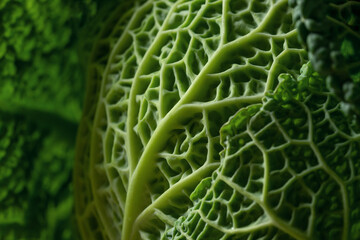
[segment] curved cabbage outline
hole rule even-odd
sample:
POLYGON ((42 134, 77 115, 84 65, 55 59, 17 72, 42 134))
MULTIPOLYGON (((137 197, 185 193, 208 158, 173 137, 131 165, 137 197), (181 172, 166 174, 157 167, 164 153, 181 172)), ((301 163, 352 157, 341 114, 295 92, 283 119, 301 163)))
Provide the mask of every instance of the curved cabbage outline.
POLYGON ((243 0, 155 0, 126 3, 132 7, 122 5, 104 26, 90 60, 88 87, 85 111, 79 134, 74 178, 77 216, 82 236, 87 239, 160 239, 192 205, 190 195, 201 180, 210 176, 220 165, 220 153, 223 149, 220 139, 220 128, 240 109, 254 103, 260 103, 267 92, 275 90, 280 73, 287 73, 296 77, 303 63, 307 61, 306 53, 297 42, 297 33, 293 25, 291 12, 286 0, 249 1, 243 0))

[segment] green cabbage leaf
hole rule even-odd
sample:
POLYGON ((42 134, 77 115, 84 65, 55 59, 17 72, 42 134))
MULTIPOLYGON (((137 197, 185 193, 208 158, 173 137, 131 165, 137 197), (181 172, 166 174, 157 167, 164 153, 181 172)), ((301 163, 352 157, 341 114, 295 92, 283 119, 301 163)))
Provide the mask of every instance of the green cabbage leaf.
POLYGON ((297 31, 293 25, 292 10, 285 0, 273 1, 215 0, 176 1, 157 0, 153 1, 136 1, 120 6, 109 20, 94 49, 89 66, 88 87, 84 115, 79 132, 74 176, 77 217, 80 231, 84 239, 160 239, 194 205, 190 196, 201 180, 211 176, 221 165, 222 146, 220 132, 221 127, 241 109, 253 104, 261 104, 264 97, 278 86, 280 74, 285 73, 297 77, 303 64, 307 62, 307 53, 297 41, 297 31))
POLYGON ((279 75, 280 83, 274 93, 268 94, 260 104, 254 104, 241 109, 220 131, 221 142, 225 149, 221 152, 221 166, 208 178, 202 181, 190 196, 194 206, 174 223, 174 227, 167 230, 163 239, 310 239, 358 239, 360 235, 359 227, 360 217, 360 197, 359 190, 360 178, 359 163, 360 125, 349 120, 341 109, 341 102, 326 89, 325 82, 312 68, 310 64, 305 64, 301 70, 301 74, 296 81, 290 74, 279 75))

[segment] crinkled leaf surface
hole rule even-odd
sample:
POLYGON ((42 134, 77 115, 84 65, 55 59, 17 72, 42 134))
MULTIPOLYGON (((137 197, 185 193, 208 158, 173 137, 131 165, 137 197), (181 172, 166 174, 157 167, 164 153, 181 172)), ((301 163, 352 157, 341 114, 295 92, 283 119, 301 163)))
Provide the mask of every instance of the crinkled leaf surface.
POLYGON ((167 231, 162 239, 313 239, 359 239, 359 186, 360 181, 359 160, 360 129, 358 124, 347 119, 341 110, 340 103, 334 96, 326 90, 324 81, 305 64, 301 75, 296 82, 290 75, 281 75, 283 80, 273 94, 267 96, 261 104, 254 104, 240 110, 221 130, 221 141, 225 148, 222 154, 221 164, 208 181, 200 183, 196 189, 203 189, 201 194, 195 191, 192 195, 194 206, 167 231))
POLYGON ((294 9, 293 17, 296 22, 296 27, 299 32, 299 38, 309 52, 309 58, 313 65, 315 70, 327 78, 328 86, 336 95, 344 101, 344 106, 353 112, 360 114, 360 98, 358 94, 360 87, 360 2, 352 0, 321 0, 317 1, 307 0, 290 0, 290 4, 294 9))
MULTIPOLYGON (((288 73, 296 76, 306 57, 305 52, 297 42, 297 32, 293 28, 291 12, 285 0, 252 1, 240 0, 156 0, 152 1, 134 1, 132 6, 120 5, 118 11, 123 14, 108 23, 107 27, 95 48, 91 61, 85 113, 79 134, 77 160, 75 172, 77 216, 82 236, 86 239, 160 239, 167 229, 173 227, 177 219, 184 215, 193 205, 190 194, 202 179, 210 176, 220 166, 220 152, 224 149, 220 143, 220 128, 240 109, 250 104, 260 103, 266 92, 276 89, 279 73, 288 73), (106 55, 102 49, 111 49, 106 55)), ((205 189, 201 187, 196 189, 200 195, 205 189)))

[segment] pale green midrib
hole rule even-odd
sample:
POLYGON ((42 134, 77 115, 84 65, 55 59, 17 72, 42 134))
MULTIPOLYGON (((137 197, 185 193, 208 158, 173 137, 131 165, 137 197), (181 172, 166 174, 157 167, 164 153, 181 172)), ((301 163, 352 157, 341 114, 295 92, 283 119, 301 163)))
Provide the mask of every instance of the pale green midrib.
MULTIPOLYGON (((97 125, 101 120, 102 116, 101 116, 99 111, 104 103, 102 99, 102 95, 103 95, 106 83, 106 78, 108 74, 111 69, 111 63, 113 62, 116 55, 117 51, 122 45, 124 41, 128 41, 129 36, 127 33, 129 29, 134 23, 133 21, 136 19, 137 14, 141 14, 141 9, 151 4, 145 4, 131 18, 128 23, 121 36, 115 45, 111 52, 109 57, 108 62, 102 76, 101 83, 99 98, 97 102, 96 110, 94 118, 90 140, 90 158, 89 156, 90 163, 89 169, 90 169, 89 173, 89 177, 91 184, 91 189, 94 194, 98 191, 95 187, 95 178, 94 174, 95 170, 95 163, 96 159, 94 159, 95 151, 97 151, 97 147, 93 147, 98 145, 97 139, 98 137, 97 125)), ((97 193, 93 195, 94 206, 97 210, 99 216, 102 222, 106 223, 107 221, 106 213, 98 207, 103 204, 97 197, 97 193)), ((112 234, 114 234, 110 228, 107 224, 102 224, 104 229, 103 232, 111 239, 116 239, 117 237, 112 234)))
MULTIPOLYGON (((167 113, 164 114, 162 110, 163 110, 162 106, 164 101, 162 91, 163 93, 163 85, 164 81, 160 81, 160 95, 159 99, 160 105, 159 121, 161 121, 167 113)), ((202 16, 202 15, 205 11, 205 9, 207 9, 202 6, 200 11, 199 11, 194 19, 192 19, 192 23, 187 27, 183 29, 185 30, 182 32, 188 32, 194 22, 198 21, 202 16)), ((184 59, 187 58, 189 50, 191 45, 194 40, 194 38, 192 38, 189 44, 189 47, 187 51, 185 52, 184 59)), ((175 41, 174 47, 175 46, 176 46, 178 41, 181 41, 181 39, 177 33, 177 38, 175 41)), ((165 64, 163 65, 162 65, 160 70, 161 74, 165 74, 164 73, 163 69, 165 68, 165 64)), ((166 30, 162 32, 166 35, 168 31, 176 32, 175 31, 174 29, 170 29, 172 30, 166 30)), ((181 97, 182 99, 184 94, 181 94, 180 87, 178 90, 181 97)), ((187 22, 189 17, 190 17, 190 13, 187 18, 186 18, 184 22, 187 22)), ((167 79, 164 77, 162 77, 162 79, 167 79)), ((161 36, 161 34, 159 30, 160 35, 159 39, 161 36)), ((179 33, 182 31, 176 31, 179 33)), ((171 13, 167 15, 170 16, 171 13)), ((172 52, 169 53, 169 54, 170 55, 172 52)))
MULTIPOLYGON (((136 94, 137 86, 139 83, 139 77, 143 71, 142 66, 144 63, 146 66, 146 59, 151 57, 152 53, 156 47, 157 41, 161 40, 161 33, 164 29, 168 22, 171 15, 175 9, 182 1, 178 1, 172 6, 165 19, 150 47, 145 54, 134 77, 134 78, 129 97, 129 103, 127 123, 127 132, 126 147, 130 169, 129 186, 125 206, 124 221, 122 234, 121 239, 126 240, 136 240, 132 239, 133 233, 132 227, 135 220, 137 216, 133 213, 134 209, 132 208, 138 206, 135 200, 140 201, 137 198, 132 196, 133 194, 132 192, 136 190, 138 186, 143 186, 136 184, 136 180, 144 176, 136 177, 136 172, 138 160, 134 157, 139 153, 133 152, 137 150, 131 145, 137 144, 135 134, 133 129, 136 117, 136 113, 131 106, 136 106, 136 94)), ((150 141, 147 146, 151 146, 150 141)), ((146 2, 149 3, 150 1, 146 2)))
MULTIPOLYGON (((148 215, 152 214, 153 209, 158 208, 163 205, 163 203, 168 196, 170 194, 178 188, 182 189, 184 185, 188 184, 187 182, 193 179, 198 177, 195 175, 201 174, 202 171, 208 171, 204 169, 215 168, 211 165, 217 165, 218 167, 219 163, 212 163, 209 165, 204 165, 195 171, 185 178, 176 183, 144 210, 137 218, 133 226, 138 226, 141 222, 146 221, 148 215)), ((264 94, 258 94, 260 95, 242 97, 223 100, 221 101, 206 103, 196 103, 188 104, 182 107, 197 109, 197 112, 213 110, 221 108, 228 106, 237 105, 241 103, 251 104, 260 102, 264 94)))
MULTIPOLYGON (((141 189, 136 186, 143 186, 139 182, 141 178, 143 182, 148 174, 146 171, 146 162, 151 160, 154 153, 154 150, 159 143, 154 141, 161 139, 160 135, 165 135, 166 126, 172 123, 171 117, 173 118, 177 115, 176 113, 180 106, 185 104, 196 98, 198 91, 202 90, 201 86, 204 81, 206 81, 206 72, 207 72, 216 67, 217 59, 223 58, 225 54, 230 52, 235 48, 241 44, 253 41, 255 33, 260 32, 266 25, 268 19, 277 12, 280 7, 287 3, 287 0, 282 0, 273 5, 261 23, 257 28, 247 35, 223 46, 219 46, 212 57, 207 63, 183 97, 176 104, 159 124, 147 145, 139 160, 137 165, 130 179, 129 188, 126 205, 124 228, 122 239, 130 239, 131 234, 136 234, 129 232, 132 225, 141 209, 132 209, 138 206, 135 199, 140 200, 136 196, 141 189), (130 201, 132 205, 128 205, 130 201)), ((147 62, 146 59, 150 57, 152 52, 156 46, 157 41, 163 37, 161 35, 162 29, 160 29, 150 48, 146 53, 135 76, 130 95, 130 106, 136 104, 136 98, 135 100, 137 84, 139 84, 139 76, 142 73, 141 66, 147 62)), ((134 138, 136 138, 135 134, 132 129, 135 121, 136 117, 136 112, 133 112, 131 106, 129 109, 127 125, 128 127, 128 146, 131 146, 131 143, 135 143, 134 138)), ((176 4, 173 5, 164 22, 163 27, 165 26, 176 6, 176 4)), ((129 161, 137 160, 132 157, 137 154, 131 152, 130 148, 129 161)))
POLYGON ((210 80, 215 79, 222 78, 228 76, 234 72, 238 70, 240 70, 246 67, 246 68, 258 71, 262 71, 264 70, 264 66, 252 65, 248 63, 243 64, 245 65, 239 65, 235 67, 232 67, 224 71, 217 73, 211 73, 207 75, 210 80))
MULTIPOLYGON (((181 0, 172 6, 156 36, 151 45, 146 52, 141 61, 134 77, 132 86, 130 91, 129 100, 128 116, 126 124, 127 126, 127 133, 126 146, 130 168, 130 183, 132 178, 132 177, 138 163, 137 155, 139 154, 138 150, 131 146, 137 145, 135 133, 133 128, 136 121, 137 112, 134 111, 132 106, 136 106, 136 98, 137 90, 142 72, 144 71, 148 61, 147 59, 151 58, 153 51, 155 51, 157 46, 157 42, 162 40, 163 37, 161 33, 162 33, 172 13, 178 4, 185 0, 181 0)), ((154 1, 148 1, 145 3, 151 5, 154 1)))
MULTIPOLYGON (((163 100, 164 102, 163 97, 164 97, 163 90, 163 81, 160 81, 159 96, 159 106, 160 104, 159 111, 159 121, 161 121, 164 115, 162 105, 163 107, 163 100)), ((160 69, 160 79, 164 79, 164 76, 165 72, 163 71, 164 67, 164 65, 162 65, 160 69)), ((174 45, 176 45, 176 40, 174 45)), ((169 54, 171 54, 170 52, 169 54)))
POLYGON ((203 176, 216 169, 220 164, 214 162, 200 167, 189 175, 177 182, 168 189, 158 198, 153 202, 146 208, 138 216, 134 222, 134 228, 137 229, 140 225, 148 220, 152 215, 155 209, 159 209, 164 206, 167 206, 168 201, 171 197, 175 195, 182 194, 182 190, 187 186, 194 184, 194 182, 200 182, 203 176))
MULTIPOLYGON (((167 121, 165 120, 168 115, 173 115, 173 112, 177 110, 180 106, 185 104, 193 99, 197 95, 198 91, 195 89, 201 90, 201 88, 197 85, 201 86, 202 82, 206 80, 206 72, 210 70, 216 66, 212 66, 219 62, 213 59, 220 59, 223 57, 222 54, 229 52, 237 46, 244 43, 253 41, 254 39, 253 35, 257 36, 256 35, 265 24, 267 18, 272 14, 267 14, 262 23, 252 32, 235 41, 234 41, 223 46, 223 48, 219 47, 215 52, 213 56, 207 63, 203 69, 200 73, 196 78, 186 93, 168 113, 166 117, 165 117, 163 121, 167 121)), ((277 8, 281 7, 283 4, 287 3, 287 0, 283 0, 276 3, 271 9, 268 13, 276 12, 277 8)), ((156 46, 156 40, 162 37, 159 30, 159 34, 153 42, 152 46, 144 58, 142 63, 139 65, 144 64, 146 56, 148 56, 152 48, 156 46)), ((130 98, 132 101, 130 105, 134 104, 135 98, 131 95, 135 95, 134 90, 137 81, 135 81, 131 91, 130 98)), ((130 114, 131 108, 129 108, 129 113, 128 122, 130 123, 130 114)), ((167 21, 169 16, 170 16, 172 11, 170 11, 167 17, 167 21)), ((139 69, 137 75, 141 74, 139 69)), ((141 157, 138 164, 138 166, 141 161, 141 157)), ((160 123, 157 129, 162 124, 160 123)), ((164 22, 163 26, 166 24, 164 22)), ((128 134, 129 136, 132 134, 128 134)))
MULTIPOLYGON (((213 60, 215 58, 222 58, 222 52, 221 50, 217 50, 213 56, 213 58, 208 61, 208 62, 201 72, 194 81, 194 82, 190 87, 182 99, 180 99, 178 103, 171 109, 163 120, 162 122, 167 121, 168 117, 176 115, 175 113, 180 106, 186 104, 186 102, 190 102, 192 101, 187 99, 189 98, 190 99, 197 95, 197 91, 192 89, 197 89, 201 90, 201 88, 196 85, 201 85, 202 82, 206 80, 206 77, 201 77, 204 75, 206 76, 205 72, 209 71, 209 68, 212 69, 212 65, 216 65, 217 61, 213 60)), ((233 46, 234 44, 239 45, 245 42, 250 42, 253 40, 252 35, 256 35, 257 31, 255 29, 252 33, 245 36, 236 41, 235 41, 224 46, 223 49, 224 49, 230 52, 236 46, 233 46)), ((282 6, 279 2, 273 6, 281 7, 282 6)), ((141 162, 142 156, 139 161, 138 166, 140 166, 142 161, 141 162)), ((160 122, 156 130, 159 128, 161 128, 161 122, 160 122)), ((156 39, 153 42, 153 46, 155 45, 156 39)), ((281 3, 284 3, 288 2, 283 0, 281 3)), ((271 10, 276 9, 278 8, 271 8, 271 10)), ((263 25, 259 25, 258 28, 259 28, 263 25)), ((155 131, 155 132, 153 136, 155 135, 157 131, 155 131)), ((221 49, 221 45, 220 47, 217 49, 221 49)), ((143 154, 144 155, 146 151, 146 149, 143 154)), ((136 173, 136 169, 135 171, 134 175, 136 173)), ((134 83, 133 87, 136 84, 134 83)), ((148 146, 150 143, 149 141, 148 146)))
POLYGON ((224 44, 226 43, 228 36, 228 32, 227 21, 228 17, 227 13, 230 11, 228 9, 229 5, 229 1, 231 0, 223 0, 222 5, 222 15, 223 13, 222 19, 221 26, 221 32, 220 30, 221 37, 220 46, 226 45, 224 44))
POLYGON ((261 103, 262 99, 264 96, 264 94, 256 94, 258 95, 248 96, 243 96, 226 99, 210 102, 194 102, 187 104, 184 105, 184 107, 190 107, 196 109, 201 109, 209 111, 210 110, 215 110, 224 107, 234 105, 238 105, 242 103, 246 104, 250 104, 261 103))
MULTIPOLYGON (((134 21, 138 20, 139 16, 142 16, 144 11, 147 11, 152 5, 152 1, 147 1, 146 3, 140 6, 135 5, 134 8, 137 8, 126 26, 126 27, 121 35, 121 36, 116 43, 110 54, 107 65, 102 78, 101 95, 104 93, 105 83, 106 83, 106 79, 112 67, 112 63, 114 62, 120 48, 127 42, 131 40, 131 37, 129 33, 129 29, 130 29, 137 23, 134 21)), ((125 141, 125 148, 129 150, 129 145, 128 141, 125 141)), ((129 160, 130 170, 129 175, 131 175, 131 168, 132 170, 131 164, 132 164, 131 160, 129 160)), ((100 104, 100 100, 97 109, 99 109, 100 104)), ((133 82, 132 89, 134 84, 133 82)), ((128 159, 130 159, 129 157, 128 155, 128 159)))
MULTIPOLYGON (((196 96, 198 92, 191 89, 201 89, 197 84, 201 86, 202 82, 206 80, 206 77, 201 78, 202 73, 206 72, 208 68, 214 67, 208 63, 214 62, 215 65, 217 61, 214 60, 214 58, 222 58, 222 50, 226 53, 231 51, 231 50, 237 48, 235 47, 244 43, 253 41, 254 39, 265 25, 267 18, 272 14, 267 14, 260 25, 254 30, 250 33, 230 43, 228 43, 221 48, 221 46, 216 50, 212 58, 208 62, 204 68, 194 81, 194 82, 184 96, 171 110, 169 113, 176 110, 180 105, 184 105, 196 96)), ((284 0, 275 4, 268 13, 274 12, 284 4, 288 1, 284 0)), ((266 85, 271 86, 273 82, 267 81, 266 85)), ((268 86, 266 89, 271 89, 268 86)), ((261 37, 261 32, 260 35, 261 37)))
MULTIPOLYGON (((266 15, 260 25, 250 33, 230 43, 228 43, 221 48, 221 44, 219 47, 200 73, 196 78, 184 96, 177 103, 170 111, 168 114, 171 114, 171 112, 176 110, 180 106, 192 100, 198 93, 201 89, 198 85, 202 85, 203 81, 205 81, 207 77, 202 77, 202 75, 206 75, 205 72, 207 72, 209 68, 211 69, 216 66, 217 61, 213 59, 222 59, 224 52, 226 53, 230 52, 238 46, 244 43, 253 41, 256 37, 258 32, 260 32, 266 25, 268 18, 272 17, 271 13, 275 14, 280 7, 287 3, 287 0, 282 0, 273 5, 270 10, 266 15), (199 89, 197 91, 192 89, 199 89)), ((146 57, 149 56, 149 52, 151 53, 152 48, 156 47, 157 39, 161 39, 161 30, 160 30, 152 45, 146 54, 140 66, 145 62, 146 57)), ((135 104, 134 101, 136 100, 132 97, 134 90, 137 81, 135 80, 131 91, 130 98, 132 101, 131 105, 135 104)), ((165 23, 170 15, 172 11, 170 11, 163 25, 163 26, 167 25, 165 23)), ((130 119, 132 117, 130 114, 131 109, 129 108, 129 123, 131 122, 130 119)), ((141 75, 140 67, 139 69, 136 76, 141 75)), ((132 162, 132 158, 129 158, 131 162, 132 162)), ((270 82, 269 85, 273 85, 270 82)), ((130 126, 130 124, 127 125, 130 126)))
POLYGON ((350 229, 349 222, 349 217, 350 217, 348 205, 349 201, 347 192, 343 182, 337 175, 327 164, 321 153, 316 145, 313 141, 313 132, 314 130, 311 112, 310 111, 306 105, 302 104, 307 114, 309 129, 309 143, 315 154, 320 163, 319 165, 322 166, 325 171, 330 176, 335 180, 340 187, 341 192, 342 196, 344 215, 343 213, 344 220, 343 221, 344 226, 343 228, 342 239, 345 240, 347 239, 349 230, 350 229))
MULTIPOLYGON (((157 139, 160 135, 165 135, 167 130, 173 126, 173 121, 176 121, 177 116, 183 116, 190 113, 196 112, 200 112, 204 110, 214 109, 217 107, 225 107, 230 105, 246 103, 248 104, 247 99, 252 103, 257 103, 261 102, 262 96, 257 95, 257 96, 246 98, 248 97, 238 98, 233 101, 221 101, 214 103, 210 105, 203 104, 197 105, 187 104, 178 108, 176 112, 172 112, 170 116, 169 113, 164 119, 164 120, 155 131, 153 135, 152 134, 152 139, 157 139)), ((134 186, 141 186, 145 184, 142 182, 136 182, 145 179, 147 178, 136 177, 138 173, 140 177, 141 176, 146 176, 148 169, 151 169, 151 167, 142 166, 145 164, 149 164, 148 161, 140 161, 141 167, 137 168, 134 174, 134 180, 129 185, 129 189, 134 188, 135 190, 138 189, 134 186)), ((147 159, 151 159, 156 153, 157 148, 155 147, 160 143, 157 141, 149 141, 146 149, 141 158, 147 159)), ((139 217, 134 217, 135 221, 139 217)), ((135 224, 131 226, 136 226, 139 224, 135 224)), ((136 206, 136 204, 132 204, 132 206, 136 206)), ((133 203, 135 201, 129 201, 133 203)), ((130 189, 128 193, 130 193, 130 189)))
POLYGON ((276 215, 271 208, 272 207, 267 206, 266 202, 265 201, 267 198, 269 182, 269 161, 268 156, 266 153, 266 148, 265 150, 261 144, 262 143, 257 142, 256 138, 253 134, 248 128, 247 131, 254 143, 261 151, 263 155, 265 168, 264 175, 263 198, 264 202, 259 201, 259 204, 273 221, 273 224, 281 230, 286 233, 295 238, 299 240, 309 240, 311 239, 300 231, 290 226, 285 222, 283 220, 276 216, 276 215))
MULTIPOLYGON (((174 115, 174 114, 181 105, 185 105, 187 102, 191 102, 191 98, 192 99, 197 96, 198 91, 202 90, 198 85, 200 85, 201 87, 202 82, 206 80, 206 72, 211 70, 218 61, 214 60, 215 58, 217 59, 221 59, 222 57, 223 51, 225 51, 225 53, 229 52, 233 49, 238 45, 248 42, 250 42, 254 40, 254 36, 253 38, 252 35, 256 36, 257 30, 254 30, 252 33, 245 36, 233 42, 226 44, 221 50, 221 46, 219 46, 218 50, 216 50, 213 56, 208 62, 201 72, 194 81, 194 82, 190 87, 186 93, 183 98, 182 97, 173 108, 169 111, 167 115, 162 121, 166 121, 166 117, 170 115, 174 115), (198 90, 197 92, 196 90, 197 88, 198 90)), ((278 3, 273 6, 279 7, 282 6, 279 2, 278 3)), ((153 47, 155 45, 156 39, 155 39, 153 43, 153 47)), ((282 3, 285 3, 288 2, 283 0, 282 3)), ((257 29, 261 27, 263 25, 259 25, 257 29)), ((162 125, 160 123, 157 128, 162 125)), ((138 164, 139 165, 140 164, 141 158, 138 164)), ((136 84, 134 83, 133 87, 136 84)), ((273 10, 274 8, 270 9, 273 10)))
MULTIPOLYGON (((132 229, 133 223, 136 219, 138 215, 143 209, 132 209, 139 205, 135 202, 143 200, 135 195, 143 193, 142 188, 139 188, 139 186, 144 186, 144 181, 146 181, 149 174, 152 173, 147 171, 152 169, 151 165, 150 167, 144 166, 152 163, 151 161, 156 154, 156 150, 158 150, 159 140, 160 139, 166 138, 168 129, 174 126, 176 119, 175 117, 168 117, 170 115, 167 115, 168 120, 162 122, 161 127, 156 129, 151 139, 159 138, 158 141, 150 140, 142 156, 143 161, 138 163, 142 166, 137 168, 131 180, 129 185, 129 189, 127 197, 127 204, 131 204, 129 203, 130 201, 132 205, 126 206, 125 218, 128 222, 130 217, 127 217, 126 213, 129 214, 129 210, 136 211, 136 216, 133 212, 132 214, 131 222, 127 223, 132 227, 128 227, 129 234, 135 234, 132 229)), ((184 116, 187 115, 193 111, 193 109, 181 108, 179 109, 183 111, 179 111, 180 115, 184 116)), ((133 239, 131 238, 123 238, 124 239, 133 239)), ((126 228, 125 224, 123 228, 126 228)))
POLYGON ((207 63, 193 82, 190 87, 186 93, 176 104, 170 111, 168 114, 176 110, 180 106, 185 104, 191 102, 192 99, 196 99, 198 92, 202 90, 201 86, 206 79, 206 73, 210 71, 216 67, 218 62, 220 62, 215 59, 222 59, 228 53, 232 51, 237 48, 237 46, 251 42, 257 37, 257 33, 261 32, 262 28, 264 28, 266 24, 265 24, 271 12, 276 12, 277 8, 281 7, 283 3, 287 3, 287 0, 282 0, 277 3, 272 7, 259 26, 250 33, 232 42, 228 43, 224 45, 219 45, 218 49, 214 52, 213 56, 209 59, 207 63))

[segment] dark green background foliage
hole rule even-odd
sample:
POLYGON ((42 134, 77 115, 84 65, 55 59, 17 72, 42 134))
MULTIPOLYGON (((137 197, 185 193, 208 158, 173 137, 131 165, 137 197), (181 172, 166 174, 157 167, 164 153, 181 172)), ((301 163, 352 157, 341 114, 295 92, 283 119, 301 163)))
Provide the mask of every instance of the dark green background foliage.
POLYGON ((86 32, 82 27, 95 16, 100 5, 93 0, 0 0, 0 7, 0 240, 21 239, 75 239, 73 212, 72 171, 77 124, 80 119, 85 85, 84 62, 79 61, 84 52, 83 43, 86 32))
POLYGON ((360 114, 360 94, 360 44, 360 2, 356 0, 290 0, 289 3, 294 9, 293 17, 296 23, 296 26, 299 32, 299 39, 306 47, 308 51, 310 60, 314 66, 315 70, 327 78, 327 85, 337 96, 344 100, 346 109, 360 114))

